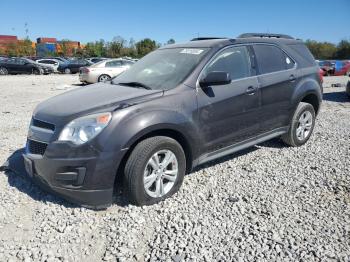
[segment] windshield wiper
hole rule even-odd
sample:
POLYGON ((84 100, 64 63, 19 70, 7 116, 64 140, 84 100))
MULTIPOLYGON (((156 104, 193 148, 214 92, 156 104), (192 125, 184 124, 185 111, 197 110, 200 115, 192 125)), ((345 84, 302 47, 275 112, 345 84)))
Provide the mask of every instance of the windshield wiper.
POLYGON ((117 84, 122 85, 133 87, 139 87, 149 90, 153 89, 152 88, 142 83, 138 82, 122 82, 117 84))

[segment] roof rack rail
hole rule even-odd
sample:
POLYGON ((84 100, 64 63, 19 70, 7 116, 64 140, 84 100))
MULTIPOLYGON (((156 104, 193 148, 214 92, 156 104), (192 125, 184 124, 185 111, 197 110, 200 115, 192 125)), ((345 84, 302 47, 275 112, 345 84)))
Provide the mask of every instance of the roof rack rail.
POLYGON ((279 38, 290 39, 294 39, 294 38, 288 35, 284 34, 265 33, 245 33, 240 35, 239 34, 238 38, 249 38, 253 37, 268 38, 279 38))
POLYGON ((227 39, 229 38, 221 37, 197 37, 199 38, 194 38, 190 40, 193 41, 197 41, 208 40, 223 39, 227 39))

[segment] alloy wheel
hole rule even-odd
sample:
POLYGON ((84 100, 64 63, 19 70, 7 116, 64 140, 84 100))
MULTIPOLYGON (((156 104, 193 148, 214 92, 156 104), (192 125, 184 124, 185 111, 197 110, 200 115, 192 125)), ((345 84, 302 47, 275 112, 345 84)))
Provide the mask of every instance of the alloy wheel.
POLYGON ((157 198, 161 197, 167 194, 173 187, 177 178, 178 174, 178 163, 177 159, 175 155, 172 151, 168 150, 161 150, 152 155, 152 157, 148 161, 145 168, 144 173, 143 184, 144 182, 144 188, 146 192, 150 197, 157 198))
POLYGON ((298 139, 298 140, 302 141, 308 137, 312 128, 313 121, 313 117, 310 111, 304 111, 300 116, 298 122, 298 126, 296 130, 296 135, 298 139))

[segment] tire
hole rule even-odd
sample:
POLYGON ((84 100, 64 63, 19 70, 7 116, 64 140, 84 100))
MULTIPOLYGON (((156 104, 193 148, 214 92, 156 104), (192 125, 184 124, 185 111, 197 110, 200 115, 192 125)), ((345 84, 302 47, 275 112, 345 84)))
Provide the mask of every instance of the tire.
POLYGON ((41 75, 41 73, 42 75, 41 70, 37 69, 33 69, 33 74, 37 75, 41 75))
POLYGON ((110 80, 112 78, 110 76, 106 74, 103 74, 98 77, 98 82, 102 82, 110 80))
POLYGON ((65 74, 71 74, 71 70, 69 68, 65 68, 64 71, 65 74))
POLYGON ((8 70, 4 67, 0 67, 0 75, 7 75, 8 74, 8 70))
POLYGON ((288 132, 282 136, 282 140, 289 146, 296 147, 301 146, 307 142, 311 135, 313 131, 315 123, 315 111, 312 105, 304 102, 300 102, 292 118, 288 132), (300 122, 306 119, 305 116, 311 117, 311 120, 303 124, 300 122), (298 131, 303 130, 302 134, 298 131))
POLYGON ((346 87, 346 93, 349 98, 350 98, 350 81, 348 81, 346 87))
POLYGON ((134 148, 127 161, 124 169, 125 187, 128 199, 130 203, 138 206, 155 204, 169 197, 178 191, 183 181, 186 170, 186 161, 185 154, 180 144, 175 140, 171 138, 163 136, 157 136, 143 140, 134 148), (151 160, 159 159, 160 166, 165 162, 165 157, 169 153, 169 155, 173 154, 172 161, 167 164, 163 169, 169 172, 177 170, 177 174, 168 175, 161 171, 158 173, 152 168, 156 162, 151 160), (168 180, 163 176, 168 176, 172 178, 172 180, 168 180), (149 180, 148 185, 144 178, 149 180), (163 151, 164 153, 164 158, 161 158, 163 151), (157 190, 157 188, 163 188, 163 190, 157 190), (153 179, 152 177, 158 177, 153 179))

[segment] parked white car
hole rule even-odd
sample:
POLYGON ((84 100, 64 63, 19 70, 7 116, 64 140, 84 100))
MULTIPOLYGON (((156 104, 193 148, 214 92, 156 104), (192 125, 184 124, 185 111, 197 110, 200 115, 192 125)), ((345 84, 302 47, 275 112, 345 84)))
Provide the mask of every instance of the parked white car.
POLYGON ((47 66, 53 69, 54 73, 55 72, 59 71, 57 70, 60 63, 60 61, 55 59, 38 59, 40 60, 36 60, 36 63, 47 66))
POLYGON ((79 73, 79 78, 81 82, 86 83, 93 83, 106 81, 118 75, 131 67, 135 62, 131 60, 126 59, 122 59, 108 59, 92 65, 88 67, 84 67, 80 68, 79 73))

